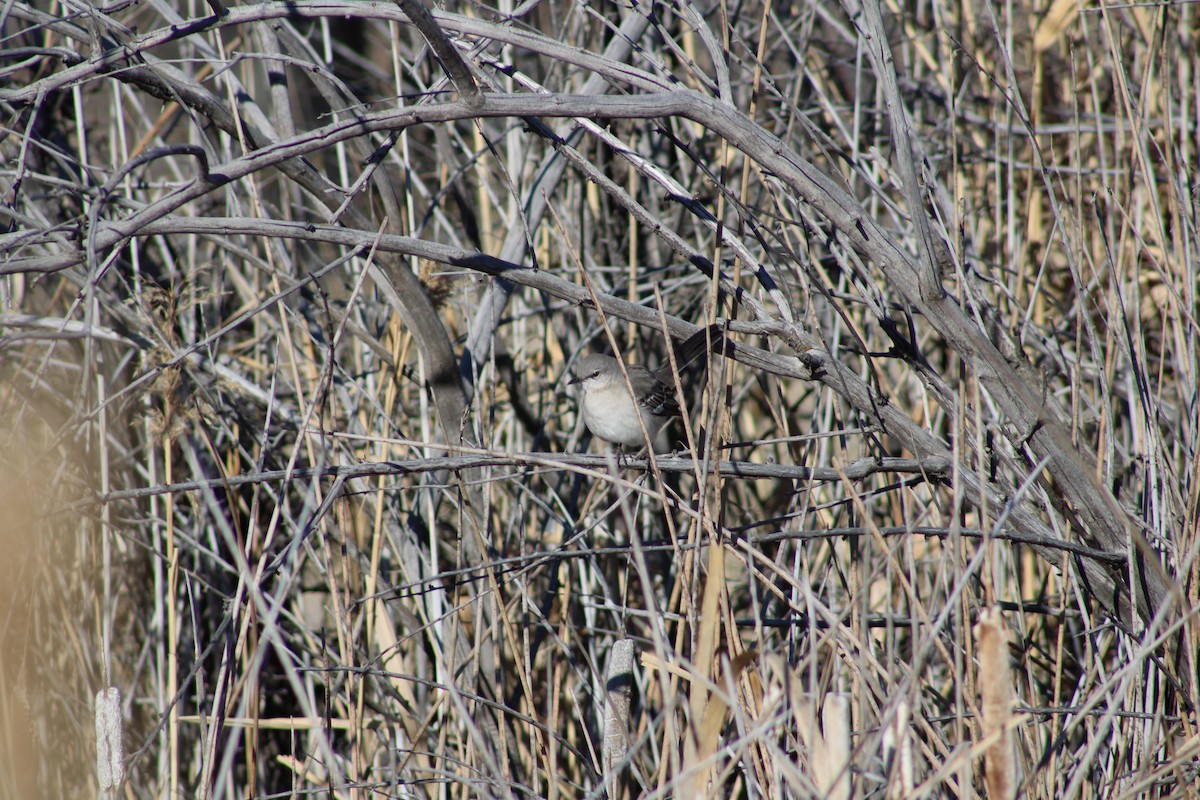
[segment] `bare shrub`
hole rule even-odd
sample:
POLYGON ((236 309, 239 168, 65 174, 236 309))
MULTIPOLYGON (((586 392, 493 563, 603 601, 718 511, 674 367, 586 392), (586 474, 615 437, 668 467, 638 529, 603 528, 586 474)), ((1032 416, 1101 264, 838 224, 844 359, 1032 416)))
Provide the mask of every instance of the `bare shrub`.
POLYGON ((1183 797, 1196 778, 1197 372, 1197 13, 1192 5, 773 3, 527 3, 426 10, 417 2, 13 2, 3 5, 0 280, 0 475, 33 476, 11 542, 38 541, 36 576, 4 596, 1 669, 19 691, 0 694, 5 749, 24 769, 19 796, 87 792, 93 698, 119 688, 123 796, 727 797, 983 795, 973 625, 994 604, 1010 641, 1015 726, 1004 792, 1031 797, 1183 797), (618 458, 588 440, 565 380, 579 353, 615 350, 632 363, 671 363, 669 346, 708 326, 714 334, 706 371, 675 369, 684 406, 673 455, 618 458), (835 751, 806 752, 819 718, 835 751), (52 679, 43 693, 20 690, 39 667, 52 679))

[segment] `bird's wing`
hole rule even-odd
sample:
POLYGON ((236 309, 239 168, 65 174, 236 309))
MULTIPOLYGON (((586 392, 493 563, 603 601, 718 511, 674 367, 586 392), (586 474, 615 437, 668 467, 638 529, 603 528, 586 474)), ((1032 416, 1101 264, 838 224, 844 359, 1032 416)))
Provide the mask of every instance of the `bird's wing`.
POLYGON ((665 383, 644 367, 638 365, 627 367, 633 388, 641 406, 655 416, 664 417, 670 417, 680 415, 680 410, 675 398, 675 393, 673 385, 665 383))

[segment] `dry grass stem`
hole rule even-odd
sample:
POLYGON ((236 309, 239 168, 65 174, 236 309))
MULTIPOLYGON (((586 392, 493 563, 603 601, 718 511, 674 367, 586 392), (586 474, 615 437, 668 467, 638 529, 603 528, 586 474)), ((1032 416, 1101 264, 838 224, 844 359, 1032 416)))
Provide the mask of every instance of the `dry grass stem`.
POLYGON ((992 607, 983 610, 974 629, 979 666, 978 671, 978 683, 980 694, 981 728, 982 737, 990 741, 986 749, 984 775, 987 799, 1010 800, 1017 795, 1019 781, 1012 724, 1012 677, 1009 665, 1008 637, 1003 618, 998 609, 992 607))

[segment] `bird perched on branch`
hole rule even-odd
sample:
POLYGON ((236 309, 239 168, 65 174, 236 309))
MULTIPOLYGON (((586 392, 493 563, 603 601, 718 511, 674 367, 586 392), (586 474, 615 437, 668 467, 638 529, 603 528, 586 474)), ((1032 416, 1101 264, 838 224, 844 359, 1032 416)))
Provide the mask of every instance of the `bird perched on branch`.
MULTIPOLYGON (((664 452, 667 448, 666 436, 660 435, 671 418, 680 414, 675 392, 675 381, 669 361, 654 371, 637 364, 626 364, 627 382, 616 357, 602 354, 592 354, 579 359, 574 369, 575 376, 569 383, 580 387, 580 412, 589 431, 604 441, 624 447, 637 448, 644 446, 648 434, 656 452, 664 452)), ((677 350, 676 363, 681 371, 724 335, 718 326, 711 326, 692 335, 677 350)))

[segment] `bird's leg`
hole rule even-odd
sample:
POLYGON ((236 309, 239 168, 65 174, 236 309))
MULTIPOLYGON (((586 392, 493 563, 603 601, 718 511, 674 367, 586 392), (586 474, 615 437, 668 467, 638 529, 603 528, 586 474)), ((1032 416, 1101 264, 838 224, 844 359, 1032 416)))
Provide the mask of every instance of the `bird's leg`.
POLYGON ((618 465, 620 469, 628 468, 628 467, 631 456, 626 452, 624 444, 617 446, 617 453, 618 465))
POLYGON ((629 468, 633 460, 646 455, 648 448, 644 445, 634 452, 627 451, 625 445, 617 445, 617 451, 618 465, 621 469, 629 468))

